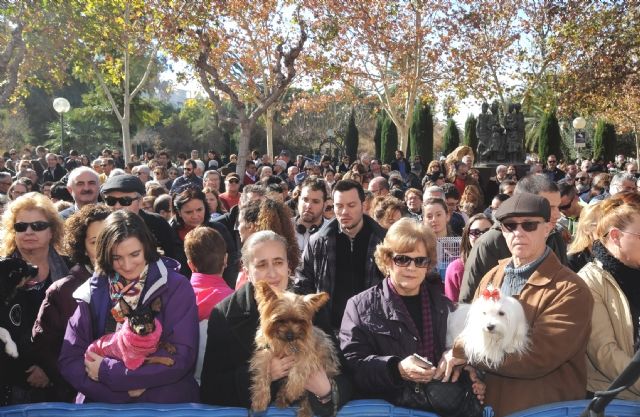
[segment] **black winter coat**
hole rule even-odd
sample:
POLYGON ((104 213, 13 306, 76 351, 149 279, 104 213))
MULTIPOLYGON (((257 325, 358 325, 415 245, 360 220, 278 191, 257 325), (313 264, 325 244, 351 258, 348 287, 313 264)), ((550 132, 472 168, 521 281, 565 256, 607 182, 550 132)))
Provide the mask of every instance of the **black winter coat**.
MULTIPOLYGON (((382 398, 397 405, 404 383, 397 370, 398 363, 403 359, 417 352, 419 337, 415 332, 414 327, 407 325, 413 320, 391 297, 385 280, 377 285, 351 298, 348 302, 343 318, 339 336, 341 348, 347 362, 347 369, 352 378, 358 394, 366 398, 382 398)), ((434 344, 437 359, 433 362, 436 366, 445 348, 447 321, 448 315, 453 306, 444 294, 443 287, 438 275, 429 274, 421 287, 421 291, 428 291, 432 319, 434 344)))

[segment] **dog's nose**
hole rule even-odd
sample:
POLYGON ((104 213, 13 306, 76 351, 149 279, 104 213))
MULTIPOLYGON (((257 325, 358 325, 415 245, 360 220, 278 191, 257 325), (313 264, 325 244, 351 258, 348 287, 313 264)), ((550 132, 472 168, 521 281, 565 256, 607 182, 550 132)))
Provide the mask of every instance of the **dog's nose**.
POLYGON ((486 326, 487 331, 491 332, 492 331, 495 329, 495 325, 491 324, 490 324, 486 326))
POLYGON ((285 335, 288 342, 289 340, 289 342, 293 341, 294 337, 294 333, 291 331, 287 331, 285 335))

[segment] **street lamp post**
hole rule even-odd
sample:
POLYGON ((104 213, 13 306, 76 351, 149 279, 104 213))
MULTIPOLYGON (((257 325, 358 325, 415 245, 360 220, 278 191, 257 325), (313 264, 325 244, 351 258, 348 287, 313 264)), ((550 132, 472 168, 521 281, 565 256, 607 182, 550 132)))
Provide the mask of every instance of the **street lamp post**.
POLYGON ((56 112, 60 115, 61 139, 61 147, 60 151, 61 155, 63 154, 64 130, 64 114, 70 110, 70 104, 67 98, 59 97, 53 100, 53 107, 56 112))

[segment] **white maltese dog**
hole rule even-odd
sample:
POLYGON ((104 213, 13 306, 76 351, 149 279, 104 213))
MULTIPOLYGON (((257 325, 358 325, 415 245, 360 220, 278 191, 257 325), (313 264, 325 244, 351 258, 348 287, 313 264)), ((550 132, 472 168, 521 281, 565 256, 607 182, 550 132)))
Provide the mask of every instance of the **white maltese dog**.
POLYGON ((528 325, 522 306, 519 301, 512 297, 501 297, 498 289, 488 288, 471 304, 460 304, 456 310, 449 315, 447 333, 447 346, 451 347, 457 337, 461 338, 464 344, 465 353, 470 364, 483 364, 490 368, 496 368, 501 365, 506 354, 513 353, 523 354, 528 348, 528 325))

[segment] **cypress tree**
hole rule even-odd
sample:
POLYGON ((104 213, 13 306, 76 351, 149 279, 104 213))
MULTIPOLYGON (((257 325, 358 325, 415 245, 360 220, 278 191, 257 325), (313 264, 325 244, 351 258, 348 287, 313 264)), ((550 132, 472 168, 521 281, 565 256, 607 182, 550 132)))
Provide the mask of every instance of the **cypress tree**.
POLYGON ((543 115, 539 128, 538 141, 538 155, 541 161, 546 161, 547 157, 552 154, 557 156, 558 160, 562 158, 561 143, 562 140, 558 121, 554 112, 548 112, 543 115))
POLYGON ((383 124, 386 117, 386 112, 383 110, 379 110, 376 120, 376 126, 374 135, 375 155, 376 158, 380 158, 381 154, 381 137, 383 124))
POLYGON ((603 138, 605 127, 605 120, 598 120, 596 127, 592 144, 593 158, 596 160, 602 158, 604 153, 603 138))
POLYGON ((476 130, 477 121, 474 115, 470 114, 465 122, 464 141, 464 145, 471 147, 475 155, 478 144, 478 140, 476 130))
POLYGON ((443 151, 444 155, 448 155, 450 153, 458 147, 460 142, 460 138, 458 128, 455 122, 452 118, 448 118, 447 125, 443 140, 444 144, 444 149, 443 151))
POLYGON ((614 125, 609 123, 605 123, 605 129, 603 137, 604 158, 605 162, 611 162, 615 161, 615 157, 617 152, 616 134, 614 125))
POLYGON ((409 140, 411 155, 421 155, 423 163, 427 165, 433 158, 433 119, 431 114, 430 105, 425 103, 421 103, 415 107, 413 122, 409 134, 409 140))
POLYGON ((345 139, 345 146, 347 155, 354 161, 357 157, 357 153, 359 144, 359 133, 357 127, 355 123, 355 117, 354 112, 352 109, 350 116, 346 134, 345 139))
POLYGON ((385 163, 391 163, 395 158, 395 152, 398 148, 398 140, 397 129, 394 123, 389 116, 385 118, 382 128, 381 139, 381 154, 380 159, 385 163))

